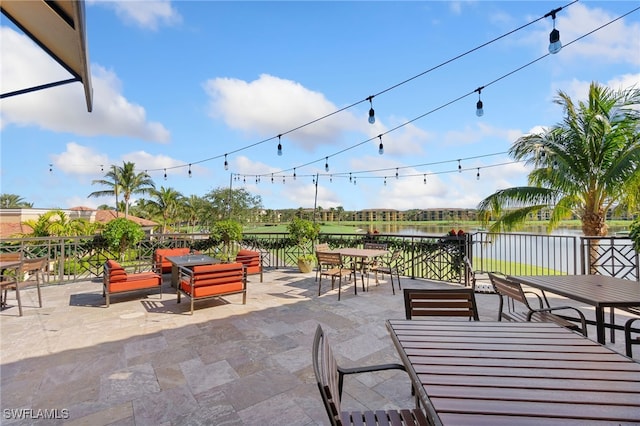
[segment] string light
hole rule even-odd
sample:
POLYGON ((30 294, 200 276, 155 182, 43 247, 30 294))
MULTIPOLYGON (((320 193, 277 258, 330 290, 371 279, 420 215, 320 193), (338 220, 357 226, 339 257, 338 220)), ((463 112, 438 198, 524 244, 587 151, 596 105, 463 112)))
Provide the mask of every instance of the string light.
POLYGON ((426 175, 425 173, 424 175, 423 178, 424 176, 423 183, 426 185, 427 182, 426 175))
POLYGON ((458 170, 460 174, 462 171, 461 161, 462 160, 458 159, 458 170))
POLYGON ((480 87, 475 90, 478 94, 478 100, 476 106, 476 115, 479 117, 483 116, 484 112, 483 107, 483 103, 481 99, 481 90, 485 87, 484 86, 480 87))
POLYGON ((325 171, 327 172, 329 171, 328 158, 329 157, 325 157, 325 171))
POLYGON ((192 176, 191 164, 189 164, 188 173, 188 177, 191 178, 192 176))
POLYGON ((356 185, 356 179, 354 176, 353 180, 353 184, 356 185))
POLYGON ((52 170, 53 164, 49 164, 49 172, 52 173, 53 169, 52 170))
POLYGON ((332 184, 332 175, 330 175, 330 181, 332 184))
POLYGON ((227 155, 226 153, 224 156, 224 169, 227 170, 228 170, 228 166, 227 155))
POLYGON ((387 183, 387 179, 385 175, 384 180, 384 184, 386 187, 387 183))
POLYGON ((381 134, 379 135, 378 136, 380 141, 378 153, 381 155, 384 154, 384 148, 382 140, 382 134, 381 134))
POLYGON ((166 167, 164 170, 164 179, 165 181, 167 180, 167 176, 166 167))
POLYGON ((101 172, 104 172, 104 169, 102 164, 100 165, 101 169, 101 172))
MULTIPOLYGON (((374 95, 369 96, 363 101, 370 100, 371 110, 373 110, 372 99, 379 94, 385 93, 407 83, 425 75, 450 63, 504 38, 533 24, 549 16, 555 17, 555 12, 563 9, 563 6, 550 12, 543 17, 535 19, 495 38, 481 44, 435 66, 394 85, 387 88, 374 95)), ((362 101, 358 101, 318 118, 314 119, 309 122, 296 127, 286 132, 289 133, 310 125, 360 104, 362 101)), ((588 35, 616 22, 621 18, 637 10, 636 8, 614 19, 585 35, 588 35)), ((271 140, 274 138, 269 138, 246 146, 234 151, 235 152, 242 151, 271 140)), ((512 71, 490 83, 492 84, 516 72, 512 71)), ((419 117, 404 124, 409 124, 429 114, 429 112, 419 117)), ((534 60, 524 66, 517 69, 518 71, 538 61, 534 60)), ((212 157, 198 161, 198 163, 208 161, 216 157, 212 157)), ((565 8, 577 2, 576 0, 564 6, 565 8)), ((431 112, 441 109, 441 107, 435 109, 431 112)), ((580 40, 583 36, 576 39, 575 41, 580 40)), ((184 165, 172 167, 184 167, 184 165)), ((373 114, 375 121, 375 111, 373 114)), ((555 28, 555 20, 554 22, 554 30, 555 28)), ((403 127, 402 125, 396 128, 403 127)))
POLYGON ((396 171, 395 176, 397 180, 399 177, 398 168, 396 168, 396 171))
POLYGON ((296 180, 296 168, 294 168, 293 177, 294 180, 296 180))
POLYGON ((368 115, 368 121, 370 124, 374 124, 376 120, 375 117, 375 112, 373 108, 372 102, 373 96, 374 95, 370 96, 366 99, 370 102, 370 109, 368 115))
POLYGON ((478 181, 480 178, 480 168, 477 169, 477 173, 476 177, 478 181))
POLYGON ((274 177, 272 172, 271 177, 271 182, 273 185, 274 181, 274 177))
POLYGON ((350 171, 349 176, 349 182, 352 182, 352 174, 350 171))
POLYGON ((550 33, 549 38, 549 45, 548 49, 549 53, 554 54, 558 53, 562 49, 562 44, 560 40, 560 35, 559 31, 555 27, 556 13, 563 9, 560 6, 559 8, 552 10, 543 17, 551 17, 553 24, 553 29, 550 33))
POLYGON ((282 156, 282 149, 281 138, 281 134, 278 135, 278 139, 277 154, 278 156, 282 156))

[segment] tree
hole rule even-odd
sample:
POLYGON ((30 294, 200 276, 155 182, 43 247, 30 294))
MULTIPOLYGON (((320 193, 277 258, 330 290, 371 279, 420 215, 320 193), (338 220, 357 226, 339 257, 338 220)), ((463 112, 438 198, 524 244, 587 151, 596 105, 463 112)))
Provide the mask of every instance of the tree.
POLYGON ((122 194, 125 206, 125 218, 128 217, 131 196, 135 194, 146 194, 155 188, 155 184, 149 175, 144 172, 136 173, 135 168, 135 164, 131 162, 124 162, 122 167, 112 165, 111 170, 105 174, 105 179, 93 180, 91 184, 99 184, 111 188, 106 190, 91 192, 88 197, 116 196, 116 208, 118 205, 118 196, 122 194))
POLYGON ((102 236, 105 240, 109 248, 113 250, 117 250, 119 254, 119 260, 124 260, 124 253, 127 248, 140 242, 145 236, 145 234, 140 225, 125 218, 117 218, 107 223, 102 232, 102 236))
POLYGON ((158 212, 162 218, 162 233, 167 233, 167 224, 171 221, 177 220, 180 202, 184 198, 181 193, 172 188, 166 188, 161 186, 160 190, 154 189, 150 191, 152 198, 148 203, 148 205, 158 212))
POLYGON ((217 221, 226 218, 233 218, 239 221, 244 222, 252 218, 256 217, 258 211, 262 209, 262 201, 260 196, 255 196, 251 194, 244 188, 234 189, 220 187, 210 191, 204 195, 204 199, 210 203, 210 208, 207 219, 210 226, 217 221))
POLYGON ((2 193, 4 194, 0 194, 0 208, 32 208, 34 204, 26 202, 23 198, 18 195, 14 194, 8 194, 2 193))
POLYGON ((68 236, 90 235, 96 232, 99 228, 100 224, 90 223, 85 219, 69 219, 68 215, 63 210, 52 210, 40 215, 35 219, 31 219, 25 220, 22 224, 31 228, 32 232, 23 236, 28 237, 68 236))
POLYGON ((222 257, 226 260, 230 260, 231 256, 231 242, 242 240, 243 230, 242 225, 238 222, 231 219, 216 222, 211 232, 212 238, 223 242, 223 252, 222 257))
POLYGON ((565 116, 562 122, 540 133, 526 135, 518 139, 508 152, 514 159, 536 167, 528 176, 529 186, 516 187, 500 190, 481 201, 478 207, 484 222, 488 224, 491 214, 497 216, 491 231, 510 230, 523 223, 529 214, 545 209, 551 209, 548 230, 554 229, 560 221, 574 215, 581 219, 584 236, 603 236, 607 234, 606 213, 617 205, 623 205, 631 211, 637 206, 640 195, 640 113, 637 108, 640 103, 640 90, 635 88, 617 91, 601 86, 594 82, 590 86, 587 100, 576 105, 566 93, 559 91, 555 102, 563 107, 565 116))

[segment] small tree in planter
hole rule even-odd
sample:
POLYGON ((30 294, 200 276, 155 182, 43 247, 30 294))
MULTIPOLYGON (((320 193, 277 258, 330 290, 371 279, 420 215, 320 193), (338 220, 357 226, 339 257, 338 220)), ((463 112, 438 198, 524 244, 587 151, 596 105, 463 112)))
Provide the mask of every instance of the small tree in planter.
POLYGON ((287 226, 287 228, 291 238, 299 248, 298 266, 301 272, 309 272, 313 269, 313 265, 315 261, 315 257, 309 248, 309 243, 317 239, 320 232, 320 226, 318 224, 306 219, 294 218, 287 226))
POLYGON ((232 257, 231 250, 231 244, 242 239, 243 231, 242 226, 238 221, 228 219, 216 222, 214 225, 211 233, 213 238, 223 242, 223 249, 220 257, 224 262, 230 261, 232 257))
POLYGON ((140 225, 125 218, 116 218, 106 224, 101 234, 110 250, 116 250, 119 254, 119 260, 124 262, 124 254, 127 249, 141 241, 146 236, 140 225))

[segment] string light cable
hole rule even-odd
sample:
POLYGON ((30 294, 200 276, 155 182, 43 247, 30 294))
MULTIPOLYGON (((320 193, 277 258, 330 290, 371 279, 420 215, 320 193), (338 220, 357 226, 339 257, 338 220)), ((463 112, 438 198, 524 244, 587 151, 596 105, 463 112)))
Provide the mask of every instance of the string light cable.
MULTIPOLYGON (((547 18, 547 14, 520 26, 488 41, 453 57, 439 64, 399 82, 361 100, 354 102, 334 111, 300 125, 279 134, 227 152, 226 154, 220 154, 181 165, 172 166, 165 169, 169 170, 188 167, 188 164, 195 165, 221 158, 228 154, 229 155, 244 151, 262 144, 278 139, 282 136, 286 135, 321 121, 366 102, 370 102, 373 98, 386 93, 421 77, 481 49, 491 44, 511 35, 536 23, 547 18)), ((559 8, 564 9, 578 2, 578 0, 574 0, 559 8)), ((156 169, 148 169, 149 172, 160 171, 165 168, 158 168, 156 169)))
MULTIPOLYGON (((402 123, 390 129, 385 132, 367 139, 326 156, 295 166, 296 169, 307 167, 315 164, 327 158, 334 157, 373 141, 380 140, 384 136, 398 130, 423 118, 445 108, 466 98, 478 92, 478 87, 420 115, 412 119, 402 123)), ((534 59, 487 83, 481 87, 483 90, 542 60, 553 54, 547 53, 534 59)), ((639 6, 632 10, 592 30, 565 44, 565 48, 602 29, 627 16, 639 10, 639 6)), ((292 170, 292 168, 284 169, 276 173, 284 173, 292 170)), ((452 162, 458 160, 448 160, 452 162)))

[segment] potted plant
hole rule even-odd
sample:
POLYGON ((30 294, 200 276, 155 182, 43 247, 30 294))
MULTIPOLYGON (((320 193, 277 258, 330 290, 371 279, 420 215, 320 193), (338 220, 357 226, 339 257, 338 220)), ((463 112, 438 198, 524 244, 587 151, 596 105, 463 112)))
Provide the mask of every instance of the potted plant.
POLYGON ((301 272, 311 272, 316 259, 311 251, 311 242, 317 239, 320 231, 320 226, 318 224, 306 219, 295 218, 287 226, 290 237, 298 247, 299 249, 298 265, 301 272))

